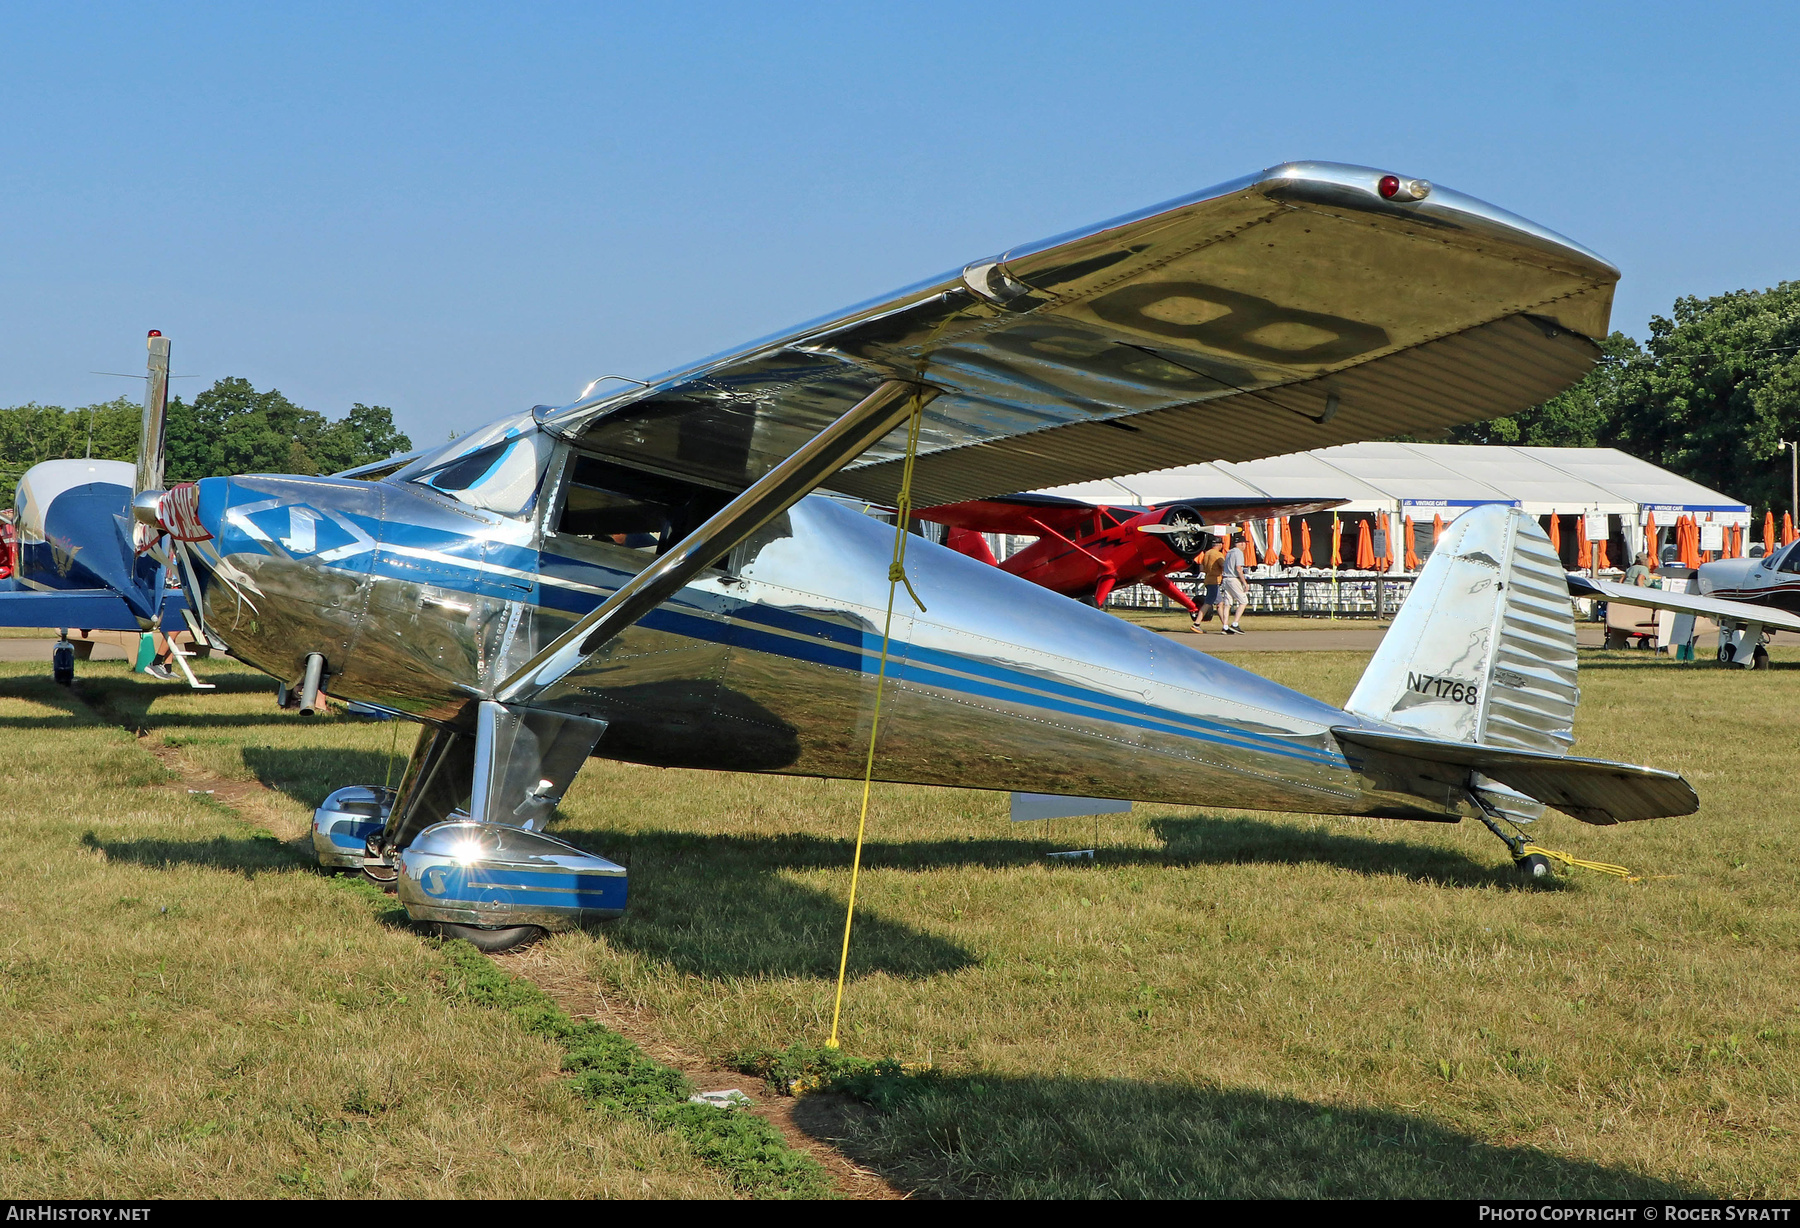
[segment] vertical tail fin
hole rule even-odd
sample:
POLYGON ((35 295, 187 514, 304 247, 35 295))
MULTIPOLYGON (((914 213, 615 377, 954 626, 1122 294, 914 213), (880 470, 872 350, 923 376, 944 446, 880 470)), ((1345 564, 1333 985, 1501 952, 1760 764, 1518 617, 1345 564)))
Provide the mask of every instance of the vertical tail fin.
POLYGON ((1574 624, 1564 569, 1536 521, 1514 508, 1487 505, 1458 516, 1440 540, 1345 708, 1350 712, 1446 740, 1561 754, 1573 744, 1572 722, 1578 696, 1574 624))

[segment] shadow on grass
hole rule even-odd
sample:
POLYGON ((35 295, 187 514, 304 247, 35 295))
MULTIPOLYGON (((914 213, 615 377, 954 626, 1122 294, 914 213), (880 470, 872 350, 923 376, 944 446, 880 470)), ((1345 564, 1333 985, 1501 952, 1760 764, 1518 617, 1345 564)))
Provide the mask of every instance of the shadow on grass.
MULTIPOLYGON (((850 839, 807 835, 741 836, 659 829, 629 831, 575 829, 553 824, 552 835, 628 866, 631 903, 624 917, 603 927, 608 939, 692 975, 711 978, 754 976, 834 977, 843 918, 842 898, 791 881, 790 873, 849 867, 854 847, 850 839)), ((1149 826, 1162 847, 1102 847, 1098 865, 1175 867, 1250 864, 1319 864, 1367 875, 1391 875, 1451 887, 1523 887, 1510 865, 1481 863, 1454 849, 1310 830, 1248 818, 1159 819, 1149 826)), ((245 748, 245 762, 264 783, 311 807, 342 784, 380 782, 390 760, 378 750, 245 748)), ((863 851, 868 871, 1043 866, 1050 840, 1011 837, 872 842, 863 851)), ((859 918, 851 972, 926 977, 967 967, 976 958, 966 948, 911 926, 866 913, 859 918)))
MULTIPOLYGON (((850 840, 802 835, 734 836, 661 830, 618 832, 552 829, 560 838, 629 866, 632 901, 625 917, 607 927, 608 939, 698 976, 833 976, 843 917, 842 899, 792 882, 786 873, 848 867, 854 850, 850 840)), ((1316 863, 1372 875, 1398 874, 1417 881, 1460 887, 1524 887, 1512 867, 1485 865, 1449 849, 1308 831, 1249 819, 1162 819, 1150 825, 1163 848, 1100 848, 1098 866, 1167 866, 1316 863)), ((957 970, 973 960, 961 946, 866 912, 859 916, 851 972, 920 977, 957 970)), ((864 871, 1044 866, 1045 841, 1017 839, 873 842, 864 846, 864 871)))
POLYGON ((43 729, 64 725, 67 717, 67 723, 88 726, 97 724, 96 714, 70 688, 58 685, 46 676, 15 676, 0 679, 0 698, 24 700, 58 709, 65 717, 28 717, 16 716, 0 717, 0 728, 43 729))
POLYGON ((318 807, 331 792, 350 784, 399 784, 418 726, 407 724, 400 732, 397 750, 391 755, 386 751, 343 748, 312 748, 302 749, 244 746, 241 751, 244 764, 265 787, 279 791, 310 809, 318 807))
MULTIPOLYGON (((72 688, 58 686, 47 677, 19 676, 0 679, 0 698, 19 698, 52 705, 91 721, 97 715, 101 720, 133 730, 154 728, 158 730, 251 728, 297 722, 324 725, 340 721, 363 723, 363 718, 335 714, 309 718, 275 708, 273 687, 269 679, 255 674, 229 673, 211 676, 216 689, 205 693, 193 692, 183 684, 163 682, 132 673, 78 678, 72 688), (195 695, 266 695, 269 705, 264 713, 243 713, 150 711, 157 699, 195 695)), ((0 717, 0 728, 44 728, 54 721, 36 717, 0 717)))
MULTIPOLYGON (((835 979, 844 919, 844 898, 793 882, 783 871, 849 867, 853 847, 849 841, 802 836, 736 837, 669 831, 609 832, 552 829, 558 837, 626 865, 630 871, 630 904, 624 916, 603 928, 608 941, 663 962, 685 974, 713 979, 759 976, 835 979)), ((860 907, 848 973, 854 978, 877 973, 918 980, 975 964, 977 956, 959 944, 860 907)), ((1029 862, 1035 855, 998 841, 969 844, 864 845, 864 869, 911 866, 1029 862)))
POLYGON ((982 1075, 930 1079, 885 1113, 832 1096, 798 1102, 795 1124, 901 1187, 935 1197, 1034 1198, 1693 1198, 1707 1191, 1524 1146, 1495 1146, 1425 1118, 1387 1111, 1342 1109, 1249 1091, 1120 1080, 982 1075))
POLYGON ((244 836, 216 836, 209 840, 182 841, 153 839, 103 840, 90 830, 79 838, 83 847, 102 853, 110 861, 132 863, 156 869, 192 866, 217 870, 253 878, 261 873, 286 872, 308 868, 312 860, 298 844, 284 842, 271 834, 244 836))
POLYGON ((1458 887, 1493 887, 1541 890, 1564 889, 1558 879, 1530 887, 1510 864, 1480 863, 1454 848, 1318 831, 1243 817, 1224 818, 1200 817, 1154 819, 1149 828, 1164 844, 1162 863, 1172 865, 1285 864, 1319 864, 1370 876, 1395 875, 1419 882, 1458 887))

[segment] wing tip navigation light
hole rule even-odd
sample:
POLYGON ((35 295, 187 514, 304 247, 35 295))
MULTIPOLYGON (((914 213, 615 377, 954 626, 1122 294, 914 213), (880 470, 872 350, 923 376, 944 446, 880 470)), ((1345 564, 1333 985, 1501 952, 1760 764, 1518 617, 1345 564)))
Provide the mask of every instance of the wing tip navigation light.
POLYGON ((1431 184, 1425 179, 1404 179, 1391 173, 1381 176, 1377 186, 1379 195, 1386 200, 1405 202, 1410 202, 1424 199, 1431 192, 1431 184))

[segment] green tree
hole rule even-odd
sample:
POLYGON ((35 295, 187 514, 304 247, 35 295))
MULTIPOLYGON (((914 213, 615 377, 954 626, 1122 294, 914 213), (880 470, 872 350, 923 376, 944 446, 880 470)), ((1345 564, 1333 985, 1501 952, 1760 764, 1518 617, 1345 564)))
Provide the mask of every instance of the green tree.
POLYGON ((27 469, 43 460, 85 457, 129 461, 135 459, 141 422, 141 407, 125 397, 72 410, 33 403, 0 409, 0 502, 10 507, 18 480, 27 469))
POLYGON ((242 378, 225 378, 197 396, 191 406, 177 399, 169 404, 168 474, 173 481, 235 473, 332 473, 412 449, 410 440, 395 428, 390 408, 355 403, 345 417, 333 423, 320 414, 296 405, 277 390, 259 391, 242 378))
POLYGON ((1652 317, 1649 340, 1642 344, 1616 331, 1602 343, 1602 357, 1587 377, 1557 397, 1512 417, 1454 427, 1448 438, 1463 443, 1614 447, 1761 508, 1789 509, 1790 488, 1778 440, 1800 438, 1800 281, 1787 281, 1768 289, 1677 299, 1669 317, 1652 317))
POLYGON ((1762 291, 1737 291, 1708 298, 1678 298, 1670 318, 1653 316, 1646 360, 1633 366, 1622 386, 1616 446, 1704 484, 1733 494, 1758 507, 1788 508, 1790 491, 1777 440, 1800 438, 1800 298, 1800 282, 1789 281, 1762 291))
MULTIPOLYGON (((411 450, 411 441, 395 428, 391 409, 357 403, 336 422, 295 404, 277 390, 258 391, 247 380, 226 377, 188 402, 177 396, 168 403, 165 474, 170 482, 250 472, 318 474, 337 472, 411 450)), ((42 460, 83 457, 129 461, 136 458, 142 415, 142 404, 124 398, 76 409, 32 404, 0 409, 0 499, 10 506, 19 476, 42 460)))

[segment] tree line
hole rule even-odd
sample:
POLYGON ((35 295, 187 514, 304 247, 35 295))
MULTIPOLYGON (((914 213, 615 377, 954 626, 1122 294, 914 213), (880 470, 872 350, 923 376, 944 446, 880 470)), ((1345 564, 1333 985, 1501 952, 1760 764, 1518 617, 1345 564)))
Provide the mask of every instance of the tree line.
MULTIPOLYGON (((412 441, 395 427, 391 408, 356 403, 336 421, 295 404, 277 390, 258 391, 245 379, 228 376, 188 402, 177 396, 167 406, 165 479, 174 482, 240 473, 330 474, 412 450, 412 441)), ((124 397, 75 409, 34 404, 0 409, 0 498, 10 507, 18 478, 33 465, 47 459, 85 457, 129 461, 136 459, 142 416, 141 403, 124 397)))
POLYGON ((1508 418, 1464 425, 1450 432, 1450 441, 1467 443, 1613 447, 1749 503, 1757 511, 1792 512, 1788 460, 1778 441, 1800 439, 1800 281, 1786 281, 1768 289, 1677 299, 1670 316, 1653 316, 1645 343, 1616 331, 1603 342, 1601 361, 1581 382, 1546 403, 1508 418))

